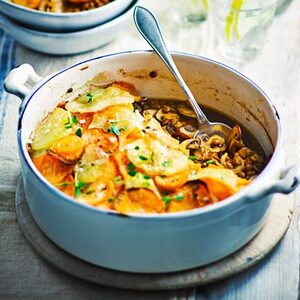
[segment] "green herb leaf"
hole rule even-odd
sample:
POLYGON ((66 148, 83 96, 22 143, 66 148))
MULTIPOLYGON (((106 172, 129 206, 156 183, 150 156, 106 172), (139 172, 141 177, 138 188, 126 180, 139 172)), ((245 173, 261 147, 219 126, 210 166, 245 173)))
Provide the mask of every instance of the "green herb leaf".
POLYGON ((139 146, 137 146, 133 149, 138 150, 139 150, 139 146))
POLYGON ((167 204, 171 201, 171 197, 169 196, 164 196, 161 198, 164 203, 165 201, 165 204, 167 204))
POLYGON ((116 134, 114 135, 119 135, 121 132, 125 130, 125 128, 122 128, 124 127, 118 129, 116 126, 118 122, 114 121, 109 123, 111 123, 111 127, 107 130, 110 132, 116 134))
POLYGON ((71 183, 65 182, 61 183, 56 184, 57 187, 65 187, 71 185, 71 183))
POLYGON ((76 125, 78 122, 77 116, 75 114, 72 118, 73 125, 74 123, 76 125))
POLYGON ((197 160, 198 158, 195 156, 188 156, 188 160, 189 159, 193 161, 197 160))
POLYGON ((154 164, 154 152, 152 152, 150 158, 151 163, 154 164))
POLYGON ((75 186, 75 196, 78 197, 81 195, 81 191, 83 188, 87 188, 88 186, 84 183, 79 181, 75 186))
POLYGON ((72 126, 70 118, 68 116, 68 119, 66 123, 64 123, 64 127, 67 129, 72 128, 72 126))
POLYGON ((115 200, 115 197, 109 197, 108 200, 108 202, 111 202, 115 200))
POLYGON ((204 162, 208 165, 215 164, 215 161, 213 160, 208 160, 204 162))
POLYGON ((88 100, 88 104, 89 102, 91 105, 94 95, 93 94, 89 92, 89 94, 88 92, 86 96, 88 100))
POLYGON ((151 176, 147 174, 145 174, 143 175, 144 179, 147 179, 145 180, 150 179, 151 179, 151 176))
POLYGON ((75 133, 79 138, 80 136, 81 138, 82 134, 81 128, 78 128, 75 133))
POLYGON ((175 196, 174 199, 174 200, 179 201, 183 200, 184 198, 185 197, 181 194, 179 194, 175 196))
POLYGON ((169 167, 170 166, 170 162, 168 161, 164 161, 162 164, 163 167, 169 167))
POLYGON ((137 173, 136 169, 134 164, 130 163, 127 165, 127 172, 130 176, 134 177, 137 173))
POLYGON ((142 155, 139 155, 139 158, 144 161, 148 160, 148 158, 142 155))
POLYGON ((116 176, 115 178, 114 176, 113 182, 117 183, 118 182, 122 182, 123 180, 124 179, 120 176, 116 176))

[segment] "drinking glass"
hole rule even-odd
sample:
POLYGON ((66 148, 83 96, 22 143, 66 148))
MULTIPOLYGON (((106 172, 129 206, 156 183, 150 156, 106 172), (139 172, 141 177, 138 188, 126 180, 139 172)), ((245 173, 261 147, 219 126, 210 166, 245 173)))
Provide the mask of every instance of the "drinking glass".
POLYGON ((169 0, 170 6, 170 10, 171 16, 173 20, 174 21, 184 26, 192 26, 193 24, 197 24, 202 22, 206 20, 208 8, 208 1, 210 0, 171 0, 170 2, 169 0))
POLYGON ((271 25, 276 8, 276 0, 210 0, 210 11, 211 23, 213 27, 216 40, 219 52, 225 57, 232 61, 243 62, 254 58, 263 45, 266 39, 266 34, 268 29, 271 25))

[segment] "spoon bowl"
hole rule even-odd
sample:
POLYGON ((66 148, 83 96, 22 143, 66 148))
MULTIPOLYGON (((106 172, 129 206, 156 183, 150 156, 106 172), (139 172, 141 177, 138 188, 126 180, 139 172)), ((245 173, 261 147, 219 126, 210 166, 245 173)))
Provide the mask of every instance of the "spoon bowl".
POLYGON ((136 6, 134 12, 134 21, 137 28, 140 33, 148 43, 158 55, 166 65, 169 69, 178 82, 186 96, 192 107, 196 115, 198 122, 198 129, 195 135, 195 139, 205 135, 211 136, 216 134, 226 139, 231 129, 232 128, 223 123, 211 122, 209 121, 199 106, 195 98, 179 72, 167 48, 162 35, 159 24, 153 14, 148 10, 140 6, 136 6))

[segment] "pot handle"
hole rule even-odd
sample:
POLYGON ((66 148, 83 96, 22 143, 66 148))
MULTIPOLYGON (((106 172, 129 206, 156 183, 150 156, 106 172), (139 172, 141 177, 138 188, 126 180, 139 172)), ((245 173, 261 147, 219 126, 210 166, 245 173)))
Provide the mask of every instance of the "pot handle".
POLYGON ((281 173, 279 180, 274 180, 267 183, 262 187, 258 190, 252 191, 246 195, 246 203, 254 203, 262 198, 275 193, 289 194, 296 189, 300 182, 300 163, 291 166, 283 170, 281 173))
POLYGON ((18 97, 23 101, 26 96, 30 91, 32 89, 27 86, 29 86, 33 87, 43 78, 38 75, 30 64, 23 64, 10 71, 6 78, 4 82, 4 87, 5 91, 18 97))

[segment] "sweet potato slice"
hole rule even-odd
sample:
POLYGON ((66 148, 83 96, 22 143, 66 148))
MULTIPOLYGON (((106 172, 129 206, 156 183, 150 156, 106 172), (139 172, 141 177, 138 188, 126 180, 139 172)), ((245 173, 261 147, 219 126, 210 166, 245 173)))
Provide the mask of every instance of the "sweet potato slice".
POLYGON ((195 188, 194 183, 187 183, 179 189, 173 194, 167 196, 170 197, 170 201, 167 208, 167 212, 174 212, 190 210, 198 207, 198 204, 195 195, 194 190, 195 188), (180 200, 176 200, 175 196, 179 194, 183 196, 181 198, 180 200))
POLYGON ((164 212, 165 205, 163 201, 152 191, 144 188, 138 188, 136 189, 132 189, 128 191, 124 191, 119 195, 115 201, 115 209, 121 213, 125 214, 137 212, 142 213, 159 213, 164 212))
POLYGON ((109 132, 104 132, 103 130, 96 128, 92 128, 94 129, 90 129, 86 130, 82 136, 82 138, 84 141, 86 145, 91 144, 95 144, 99 146, 103 151, 107 152, 111 152, 115 151, 118 147, 118 139, 114 134, 109 132))
POLYGON ((210 193, 217 198, 218 201, 224 200, 235 193, 231 187, 223 181, 213 178, 201 178, 202 181, 205 182, 210 193))
POLYGON ((77 162, 83 153, 84 149, 84 143, 83 139, 82 139, 76 135, 69 135, 59 140, 49 149, 49 153, 54 156, 56 157, 66 164, 73 164, 77 162))
POLYGON ((55 185, 56 184, 63 182, 66 177, 72 173, 74 167, 66 165, 57 158, 47 153, 40 156, 34 157, 32 157, 33 162, 37 168, 46 179, 51 183, 55 185))
POLYGON ((113 197, 114 187, 113 182, 109 180, 101 180, 101 179, 93 183, 79 187, 77 186, 75 193, 76 199, 77 201, 91 205, 100 207, 100 206, 108 208, 110 205, 108 200, 112 197, 113 197))
POLYGON ((188 181, 188 173, 187 171, 185 172, 178 173, 170 176, 163 176, 165 177, 159 176, 155 176, 154 179, 156 185, 159 189, 167 191, 173 191, 179 188, 188 181))
POLYGON ((74 179, 72 175, 70 174, 63 180, 64 181, 55 185, 59 190, 60 190, 66 194, 72 197, 74 196, 75 190, 74 183, 74 179))

